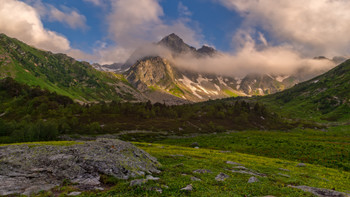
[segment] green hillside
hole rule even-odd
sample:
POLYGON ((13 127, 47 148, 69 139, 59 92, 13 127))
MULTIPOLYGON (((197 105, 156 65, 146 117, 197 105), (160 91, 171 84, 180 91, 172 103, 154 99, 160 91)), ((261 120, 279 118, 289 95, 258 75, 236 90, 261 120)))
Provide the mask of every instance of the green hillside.
POLYGON ((16 39, 10 38, 3 34, 0 34, 0 78, 11 77, 17 81, 28 85, 37 86, 80 101, 116 100, 123 99, 133 99, 133 97, 125 91, 117 91, 115 90, 121 86, 129 86, 126 80, 118 79, 117 77, 110 73, 101 72, 96 70, 87 62, 81 62, 63 54, 54 54, 50 52, 39 50, 28 45, 16 39))
POLYGON ((289 117, 296 118, 320 121, 349 121, 350 119, 350 64, 350 59, 326 73, 303 83, 301 83, 290 89, 269 96, 258 98, 276 111, 281 112, 289 117))

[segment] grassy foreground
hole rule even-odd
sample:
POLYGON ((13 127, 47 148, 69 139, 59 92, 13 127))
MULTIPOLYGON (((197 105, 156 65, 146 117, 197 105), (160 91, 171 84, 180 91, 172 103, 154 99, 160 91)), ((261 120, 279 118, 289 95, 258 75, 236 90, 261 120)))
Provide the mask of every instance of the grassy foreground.
MULTIPOLYGON (((206 135, 194 137, 160 140, 154 143, 142 142, 133 143, 157 158, 162 165, 161 174, 155 176, 161 179, 157 181, 149 181, 141 186, 130 187, 130 180, 123 181, 105 177, 105 183, 110 186, 106 191, 84 192, 80 196, 269 196, 314 196, 309 193, 289 187, 289 185, 303 185, 320 188, 325 188, 350 193, 350 171, 343 166, 348 166, 349 156, 333 158, 341 166, 325 163, 321 160, 315 160, 323 153, 325 158, 338 153, 341 149, 345 155, 350 153, 348 125, 331 129, 327 132, 308 130, 302 130, 290 132, 277 132, 267 131, 263 132, 253 131, 240 132, 225 134, 206 135), (265 174, 265 177, 254 176, 260 180, 255 183, 248 183, 249 178, 253 175, 235 173, 231 171, 236 165, 227 164, 226 161, 233 161, 241 164, 252 172, 265 174), (226 174, 230 177, 222 182, 215 181, 215 177, 221 172, 226 174), (308 156, 310 162, 304 167, 297 167, 298 162, 308 156), (199 174, 192 172, 198 169, 207 169, 213 173, 199 174), (190 183, 193 187, 193 191, 180 191, 190 183), (201 148, 190 147, 192 142, 197 142, 201 148), (202 181, 192 181, 191 177, 198 177, 202 181), (272 142, 275 140, 283 141, 285 145, 272 142), (162 188, 162 194, 154 190, 162 188), (296 148, 301 144, 304 151, 296 148), (295 154, 286 150, 296 150, 295 154), (263 151, 270 148, 270 153, 263 151)), ((64 186, 49 192, 38 194, 42 196, 58 195, 63 196, 74 190, 74 186, 64 186)))

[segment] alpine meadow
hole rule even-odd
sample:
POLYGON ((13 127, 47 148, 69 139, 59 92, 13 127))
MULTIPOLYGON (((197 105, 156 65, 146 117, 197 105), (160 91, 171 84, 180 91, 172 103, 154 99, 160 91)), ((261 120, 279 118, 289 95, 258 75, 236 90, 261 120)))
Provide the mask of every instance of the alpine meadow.
POLYGON ((350 30, 350 2, 322 0, 258 0, 196 0, 190 1, 176 0, 4 0, 0 4, 0 196, 35 196, 40 197, 63 196, 131 196, 201 196, 274 197, 285 196, 350 197, 350 38, 347 34, 350 30))

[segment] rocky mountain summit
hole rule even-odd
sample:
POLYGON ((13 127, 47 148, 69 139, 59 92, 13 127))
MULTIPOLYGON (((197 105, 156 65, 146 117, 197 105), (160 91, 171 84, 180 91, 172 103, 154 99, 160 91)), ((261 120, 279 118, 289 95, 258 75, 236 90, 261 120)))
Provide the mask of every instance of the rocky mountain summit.
POLYGON ((143 150, 137 148, 129 143, 118 140, 108 139, 97 139, 96 141, 76 143, 72 145, 52 145, 32 144, 4 146, 0 147, 0 195, 20 194, 27 195, 38 192, 42 190, 48 190, 59 185, 64 181, 69 181, 76 184, 80 189, 95 189, 101 186, 100 175, 106 175, 113 176, 119 179, 126 179, 147 174, 158 173, 157 169, 160 165, 155 158, 151 156, 143 150))

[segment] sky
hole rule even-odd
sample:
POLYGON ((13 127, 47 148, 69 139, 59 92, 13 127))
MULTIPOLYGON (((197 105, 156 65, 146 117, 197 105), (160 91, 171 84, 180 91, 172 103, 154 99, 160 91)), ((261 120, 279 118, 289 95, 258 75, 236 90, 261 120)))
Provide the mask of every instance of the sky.
MULTIPOLYGON (((153 42, 157 42, 163 37, 171 33, 175 33, 183 38, 185 42, 197 48, 203 45, 209 45, 225 53, 226 60, 212 60, 212 64, 222 64, 222 71, 237 66, 233 71, 242 69, 242 65, 250 69, 277 69, 298 68, 304 65, 315 65, 312 58, 316 56, 348 56, 350 52, 350 12, 350 1, 346 0, 211 0, 58 0, 0 0, 0 32, 23 41, 38 48, 55 52, 65 53, 80 60, 102 63, 124 62, 137 47, 153 42)), ((324 68, 322 64, 316 66, 324 68)))

